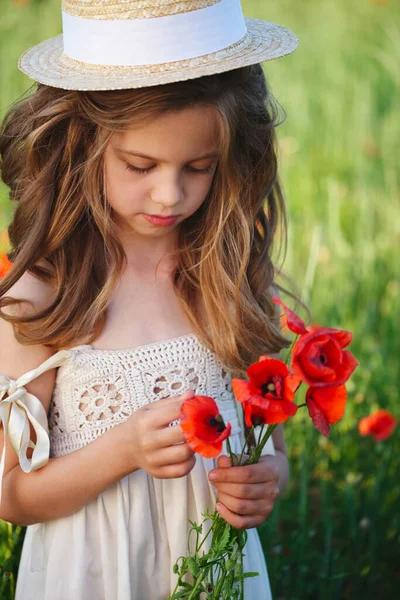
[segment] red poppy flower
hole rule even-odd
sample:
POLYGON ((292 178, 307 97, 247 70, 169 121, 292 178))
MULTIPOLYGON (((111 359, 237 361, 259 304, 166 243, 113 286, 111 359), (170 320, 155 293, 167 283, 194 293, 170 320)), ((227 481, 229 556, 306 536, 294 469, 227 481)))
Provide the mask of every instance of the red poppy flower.
POLYGON ((349 331, 313 326, 305 326, 304 322, 279 299, 274 295, 273 302, 282 306, 286 314, 289 329, 300 336, 293 346, 291 370, 311 387, 332 385, 337 386, 346 382, 359 363, 349 351, 343 349, 352 341, 352 335, 349 331))
MULTIPOLYGON (((281 361, 266 356, 262 356, 257 363, 253 363, 246 371, 250 381, 245 381, 241 379, 232 379, 233 391, 237 400, 242 403, 250 402, 263 410, 263 418, 265 418, 265 423, 271 424, 280 423, 286 421, 289 416, 293 416, 297 411, 297 405, 293 402, 296 389, 300 383, 300 379, 292 374, 289 370, 286 364, 281 361)), ((250 419, 251 411, 247 404, 248 419, 250 419)))
POLYGON ((393 415, 388 411, 384 409, 380 409, 369 416, 362 418, 359 422, 358 426, 360 434, 364 436, 371 435, 376 441, 382 441, 388 438, 392 433, 397 423, 397 422, 393 415))
POLYGON ((250 401, 246 401, 242 403, 245 416, 245 421, 248 427, 257 426, 263 425, 267 423, 268 417, 268 411, 264 408, 250 401))
POLYGON ((218 456, 222 450, 222 442, 231 435, 231 424, 225 425, 216 403, 212 398, 205 396, 196 396, 185 401, 181 406, 180 419, 180 424, 185 437, 186 441, 192 450, 207 458, 213 458, 218 456))
POLYGON ((347 397, 347 391, 344 385, 339 386, 311 387, 307 390, 306 396, 306 400, 308 411, 314 425, 323 435, 328 436, 330 432, 330 424, 333 424, 340 420, 344 415, 347 397))
POLYGON ((329 328, 313 327, 308 327, 308 332, 300 337, 294 345, 292 355, 292 371, 309 385, 313 387, 332 385, 337 386, 346 382, 359 363, 350 351, 342 350, 352 341, 352 334, 347 331, 329 328))
POLYGON ((6 254, 1 254, 0 257, 0 279, 6 276, 8 272, 9 272, 13 264, 8 258, 6 254))

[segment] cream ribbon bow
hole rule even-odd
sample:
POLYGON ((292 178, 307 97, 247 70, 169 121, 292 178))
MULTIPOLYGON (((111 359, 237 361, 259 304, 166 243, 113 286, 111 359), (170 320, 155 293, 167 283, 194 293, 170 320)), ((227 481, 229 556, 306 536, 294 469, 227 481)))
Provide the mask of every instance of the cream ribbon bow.
POLYGON ((2 483, 5 463, 6 445, 6 439, 8 434, 12 446, 18 457, 21 468, 26 473, 39 469, 49 461, 50 444, 46 411, 38 398, 27 391, 24 386, 47 371, 60 366, 72 357, 72 353, 63 349, 52 356, 38 367, 21 376, 16 381, 0 374, 0 417, 4 430, 4 442, 0 468, 0 501, 1 503, 2 483), (37 439, 36 444, 30 440, 30 423, 35 430, 37 439), (26 456, 27 448, 33 448, 33 453, 31 459, 26 456))

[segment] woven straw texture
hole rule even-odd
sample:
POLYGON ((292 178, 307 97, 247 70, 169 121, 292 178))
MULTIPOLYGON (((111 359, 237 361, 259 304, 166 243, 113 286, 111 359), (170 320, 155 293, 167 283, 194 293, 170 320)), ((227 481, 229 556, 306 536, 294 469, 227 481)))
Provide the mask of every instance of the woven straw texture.
POLYGON ((221 0, 188 0, 184 1, 168 0, 131 0, 127 1, 121 0, 63 0, 62 5, 62 10, 70 15, 84 18, 115 20, 121 19, 152 18, 177 14, 205 8, 218 3, 221 0))
POLYGON ((65 89, 86 90, 109 90, 138 88, 186 80, 231 70, 284 56, 294 51, 299 43, 296 36, 289 30, 279 25, 246 17, 247 33, 242 40, 229 47, 217 52, 192 59, 156 65, 129 67, 120 67, 88 64, 73 60, 64 54, 62 35, 57 36, 27 50, 19 59, 19 68, 32 79, 44 84, 65 89))

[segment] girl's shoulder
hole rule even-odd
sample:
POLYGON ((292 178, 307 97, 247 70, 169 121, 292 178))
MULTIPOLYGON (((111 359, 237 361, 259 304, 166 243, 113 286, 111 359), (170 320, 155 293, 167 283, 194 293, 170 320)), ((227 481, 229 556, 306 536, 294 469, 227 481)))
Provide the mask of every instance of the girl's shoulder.
POLYGON ((18 316, 24 314, 33 314, 46 308, 51 304, 55 296, 55 291, 51 285, 36 277, 27 270, 7 292, 5 296, 25 301, 2 309, 4 313, 18 316))
MULTIPOLYGON (((9 429, 9 416, 14 408, 14 401, 20 402, 17 410, 18 418, 14 420, 26 432, 27 416, 30 410, 20 410, 24 404, 25 398, 21 392, 27 392, 29 397, 28 409, 32 410, 39 421, 40 409, 39 402, 43 405, 44 410, 47 414, 53 393, 56 373, 53 369, 28 379, 29 383, 24 387, 20 377, 34 371, 55 353, 53 349, 40 345, 31 345, 21 344, 15 336, 13 325, 5 319, 0 317, 0 403, 5 403, 4 408, 0 416, 0 447, 6 446, 4 468, 4 478, 10 470, 18 465, 19 457, 13 450, 20 432, 18 429, 9 429), (14 431, 14 440, 12 443, 9 436, 14 431), (11 401, 12 396, 16 398, 11 401)), ((48 306, 53 296, 50 287, 26 271, 4 296, 28 301, 23 303, 3 308, 3 313, 7 315, 18 316, 36 312, 48 306)), ((34 430, 31 425, 31 437, 34 430)))
MULTIPOLYGON (((0 316, 0 374, 15 379, 27 372, 37 367, 55 353, 55 350, 43 345, 31 345, 21 344, 16 337, 13 325, 0 316)), ((48 307, 54 297, 54 292, 51 287, 26 271, 8 291, 5 296, 25 301, 14 305, 5 307, 1 310, 5 315, 20 316, 33 314, 48 307)), ((44 402, 50 401, 53 383, 52 377, 48 375, 42 377, 44 386, 41 390, 44 402), (44 384, 46 380, 49 385, 44 384)))

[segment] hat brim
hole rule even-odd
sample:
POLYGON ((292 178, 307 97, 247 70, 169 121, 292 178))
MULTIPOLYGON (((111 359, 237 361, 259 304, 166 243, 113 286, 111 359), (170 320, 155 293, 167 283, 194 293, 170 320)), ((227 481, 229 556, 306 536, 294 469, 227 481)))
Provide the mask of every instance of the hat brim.
POLYGON ((294 51, 298 45, 298 39, 289 29, 277 24, 256 19, 246 18, 247 32, 246 36, 236 44, 220 51, 192 59, 157 65, 147 65, 132 67, 92 65, 74 60, 65 55, 63 51, 63 38, 62 34, 47 40, 29 49, 19 58, 18 68, 31 78, 40 83, 58 88, 84 91, 95 90, 113 90, 146 87, 197 78, 203 76, 219 73, 285 56, 294 51))

